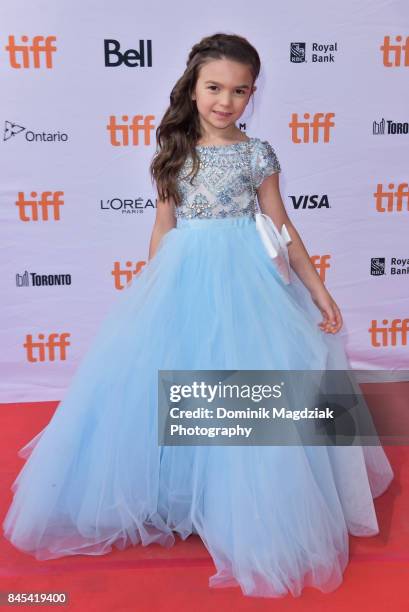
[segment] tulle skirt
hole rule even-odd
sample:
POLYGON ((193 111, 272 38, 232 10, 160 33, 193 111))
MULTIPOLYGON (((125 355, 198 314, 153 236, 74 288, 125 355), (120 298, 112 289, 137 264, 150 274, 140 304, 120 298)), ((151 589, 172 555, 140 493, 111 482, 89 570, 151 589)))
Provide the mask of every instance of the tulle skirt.
POLYGON ((184 539, 193 533, 199 535, 213 559, 217 571, 209 579, 210 587, 239 586, 247 596, 279 597, 289 593, 298 597, 304 586, 313 586, 325 592, 338 588, 348 561, 348 533, 366 537, 379 533, 373 500, 387 488, 394 474, 381 446, 158 446, 157 384, 158 370, 259 369, 272 370, 349 369, 341 336, 322 333, 317 325, 322 316, 293 270, 290 285, 284 285, 262 244, 253 219, 245 217, 215 219, 179 219, 177 226, 165 234, 155 255, 121 293, 101 325, 49 424, 18 452, 26 461, 12 487, 14 497, 3 524, 4 534, 14 546, 42 560, 77 554, 100 555, 134 545, 156 543, 171 548, 177 534, 184 539))

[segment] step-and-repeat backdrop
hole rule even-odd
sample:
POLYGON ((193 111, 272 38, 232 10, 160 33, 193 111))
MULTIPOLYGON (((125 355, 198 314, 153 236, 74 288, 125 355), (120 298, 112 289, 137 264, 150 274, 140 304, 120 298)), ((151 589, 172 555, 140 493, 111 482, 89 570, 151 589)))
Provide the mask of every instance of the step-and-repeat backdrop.
POLYGON ((375 0, 311 3, 231 0, 218 4, 201 4, 199 13, 190 2, 80 1, 24 1, 2 2, 0 23, 1 137, 1 385, 0 402, 59 400, 101 322, 124 287, 146 263, 157 195, 147 170, 155 150, 155 130, 168 104, 170 90, 184 70, 188 51, 201 37, 221 31, 243 35, 257 48, 263 62, 257 91, 239 125, 247 134, 271 141, 282 166, 279 185, 288 212, 304 241, 314 265, 343 312, 345 341, 352 368, 395 373, 409 368, 408 346, 409 324, 409 106, 409 9, 405 0, 385 3, 375 0))

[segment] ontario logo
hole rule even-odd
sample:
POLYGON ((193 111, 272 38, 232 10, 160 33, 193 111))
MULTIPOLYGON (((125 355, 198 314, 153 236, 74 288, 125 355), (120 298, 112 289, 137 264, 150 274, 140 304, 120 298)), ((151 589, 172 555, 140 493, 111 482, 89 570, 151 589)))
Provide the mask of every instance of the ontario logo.
POLYGON ((3 141, 7 141, 21 134, 27 142, 64 142, 68 141, 68 133, 57 131, 58 132, 33 131, 20 124, 7 120, 6 119, 4 126, 3 141))

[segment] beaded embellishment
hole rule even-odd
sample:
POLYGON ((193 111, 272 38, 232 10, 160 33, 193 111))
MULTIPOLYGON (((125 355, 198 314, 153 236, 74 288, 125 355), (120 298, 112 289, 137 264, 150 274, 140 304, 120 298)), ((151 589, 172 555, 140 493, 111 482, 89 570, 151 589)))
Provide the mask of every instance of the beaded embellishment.
POLYGON ((247 152, 249 147, 251 155, 251 162, 254 186, 258 188, 265 177, 275 172, 282 171, 277 157, 269 142, 254 137, 246 141, 225 145, 196 146, 200 161, 200 168, 191 185, 188 175, 192 167, 191 157, 187 159, 179 174, 178 181, 178 186, 182 199, 181 204, 176 207, 176 218, 217 218, 243 216, 255 216, 255 202, 252 196, 252 191, 247 152))

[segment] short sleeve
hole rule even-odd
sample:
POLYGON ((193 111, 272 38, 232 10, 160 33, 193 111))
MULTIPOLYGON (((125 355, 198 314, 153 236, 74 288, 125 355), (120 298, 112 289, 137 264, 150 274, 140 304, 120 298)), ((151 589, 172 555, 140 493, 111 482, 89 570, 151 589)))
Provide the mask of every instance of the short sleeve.
POLYGON ((258 188, 266 177, 281 171, 280 163, 273 148, 268 141, 262 141, 256 138, 253 156, 253 178, 256 189, 258 188))

